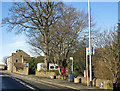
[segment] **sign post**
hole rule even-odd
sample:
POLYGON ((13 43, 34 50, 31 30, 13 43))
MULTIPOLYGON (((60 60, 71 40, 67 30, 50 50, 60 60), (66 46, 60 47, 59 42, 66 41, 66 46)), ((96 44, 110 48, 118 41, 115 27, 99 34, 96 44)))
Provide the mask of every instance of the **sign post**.
MULTIPOLYGON (((89 86, 88 75, 88 55, 90 55, 90 51, 89 48, 86 48, 86 65, 87 77, 87 86, 89 86)), ((95 53, 95 48, 93 46, 91 49, 91 55, 94 55, 95 53)))
POLYGON ((87 86, 89 86, 88 77, 88 48, 86 48, 86 65, 87 77, 87 86))
MULTIPOLYGON (((91 55, 94 55, 95 53, 95 48, 93 46, 91 49, 91 55)), ((86 55, 89 55, 90 53, 90 52, 89 48, 86 48, 86 55)))
POLYGON ((73 57, 70 57, 70 61, 72 61, 72 74, 73 72, 73 57))

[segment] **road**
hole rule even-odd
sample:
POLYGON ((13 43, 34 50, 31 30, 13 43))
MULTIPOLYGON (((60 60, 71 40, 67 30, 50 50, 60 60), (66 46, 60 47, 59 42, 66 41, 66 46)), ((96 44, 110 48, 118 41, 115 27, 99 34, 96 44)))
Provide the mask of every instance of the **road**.
POLYGON ((27 90, 37 90, 41 91, 52 90, 56 90, 54 91, 58 90, 61 91, 59 90, 72 91, 77 91, 72 89, 71 89, 57 86, 49 84, 43 83, 41 83, 36 81, 24 80, 26 79, 22 80, 24 79, 15 78, 5 73, 2 73, 2 71, 0 71, 0 85, 1 83, 0 87, 0 91, 1 89, 4 90, 22 90, 20 91, 27 90))

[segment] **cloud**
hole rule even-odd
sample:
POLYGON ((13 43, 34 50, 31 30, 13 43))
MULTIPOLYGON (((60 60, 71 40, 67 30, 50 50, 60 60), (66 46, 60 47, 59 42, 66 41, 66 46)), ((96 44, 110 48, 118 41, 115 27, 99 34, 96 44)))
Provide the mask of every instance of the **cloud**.
POLYGON ((18 34, 20 35, 15 35, 15 37, 13 37, 13 40, 20 41, 21 40, 25 40, 26 38, 27 37, 23 34, 18 34))
POLYGON ((16 42, 8 44, 9 47, 23 47, 27 44, 26 43, 25 41, 16 41, 16 42))
POLYGON ((20 35, 16 35, 13 37, 11 42, 9 42, 7 46, 11 48, 11 47, 18 48, 25 47, 27 43, 26 43, 25 39, 26 39, 25 35, 19 34, 20 35))

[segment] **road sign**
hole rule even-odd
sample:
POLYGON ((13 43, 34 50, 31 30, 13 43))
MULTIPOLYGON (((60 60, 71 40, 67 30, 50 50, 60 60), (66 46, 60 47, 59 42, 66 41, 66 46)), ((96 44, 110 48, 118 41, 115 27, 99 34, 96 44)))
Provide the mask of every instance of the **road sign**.
POLYGON ((28 63, 25 63, 25 65, 28 65, 28 63))
MULTIPOLYGON (((91 55, 94 55, 95 53, 95 48, 93 46, 91 49, 91 55)), ((86 48, 86 54, 89 55, 90 53, 90 52, 89 48, 86 48)))
POLYGON ((73 72, 73 57, 70 57, 70 61, 72 61, 72 74, 73 72))
POLYGON ((70 61, 73 61, 73 57, 70 57, 70 61))
POLYGON ((24 63, 24 64, 27 68, 29 65, 29 63, 24 63))

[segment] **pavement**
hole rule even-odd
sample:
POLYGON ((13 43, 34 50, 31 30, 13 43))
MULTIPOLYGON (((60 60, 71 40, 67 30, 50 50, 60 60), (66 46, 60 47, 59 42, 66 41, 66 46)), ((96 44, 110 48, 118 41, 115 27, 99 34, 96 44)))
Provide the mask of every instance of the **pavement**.
POLYGON ((32 75, 23 75, 15 73, 11 73, 7 71, 4 71, 2 72, 8 74, 12 76, 21 79, 19 78, 24 79, 32 81, 35 81, 39 83, 40 82, 53 85, 61 87, 66 87, 71 89, 80 90, 96 90, 94 91, 98 90, 96 91, 101 90, 102 90, 102 89, 95 87, 86 86, 80 83, 76 83, 76 84, 72 82, 68 82, 67 80, 57 79, 52 79, 41 77, 36 76, 32 75))

